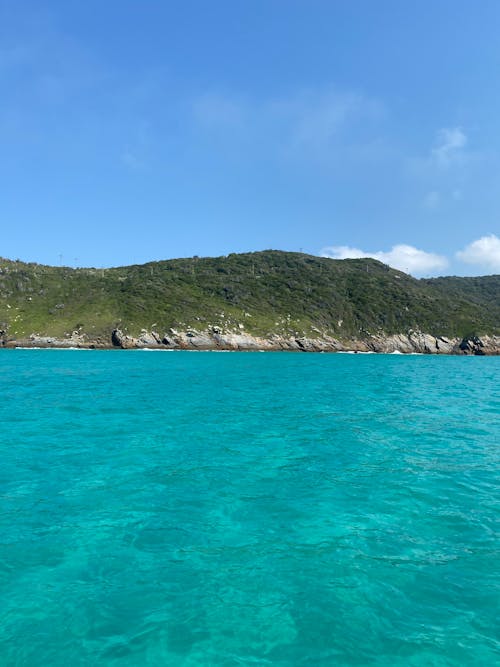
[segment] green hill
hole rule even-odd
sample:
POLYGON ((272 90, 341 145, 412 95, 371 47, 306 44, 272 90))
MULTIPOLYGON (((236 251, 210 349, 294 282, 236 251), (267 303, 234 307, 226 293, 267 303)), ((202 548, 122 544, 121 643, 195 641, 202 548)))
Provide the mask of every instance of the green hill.
POLYGON ((33 334, 63 337, 74 331, 86 334, 90 338, 109 337, 112 330, 118 327, 134 336, 144 329, 164 332, 173 329, 220 327, 226 330, 244 330, 254 335, 288 334, 314 337, 325 333, 339 338, 356 337, 382 332, 388 334, 419 330, 433 335, 464 336, 500 333, 500 275, 471 278, 452 277, 418 280, 372 259, 337 260, 281 251, 265 251, 215 258, 189 258, 107 269, 74 269, 0 259, 0 327, 4 339, 19 339, 33 334))

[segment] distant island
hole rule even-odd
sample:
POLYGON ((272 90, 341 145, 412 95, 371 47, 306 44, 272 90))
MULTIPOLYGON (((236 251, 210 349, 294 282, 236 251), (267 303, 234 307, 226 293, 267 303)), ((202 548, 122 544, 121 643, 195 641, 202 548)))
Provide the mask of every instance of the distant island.
POLYGON ((191 257, 109 269, 57 267, 0 259, 0 345, 4 347, 43 347, 268 350, 382 352, 449 354, 500 354, 500 275, 477 277, 447 277, 419 280, 372 259, 336 260, 298 253, 271 250, 212 258, 191 257))

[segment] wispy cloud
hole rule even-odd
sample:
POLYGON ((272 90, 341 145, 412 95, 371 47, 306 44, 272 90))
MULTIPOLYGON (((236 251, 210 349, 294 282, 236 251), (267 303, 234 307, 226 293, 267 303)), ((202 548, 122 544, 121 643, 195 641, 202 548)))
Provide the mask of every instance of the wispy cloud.
POLYGON ((254 115, 255 111, 247 102, 224 94, 210 92, 197 97, 193 102, 193 113, 196 120, 203 125, 208 127, 221 126, 242 126, 248 116, 254 115))
POLYGON ((432 211, 451 204, 461 201, 463 198, 463 194, 461 188, 454 188, 452 191, 444 191, 432 190, 426 193, 422 201, 423 207, 432 211))
POLYGON ((129 169, 135 171, 142 171, 145 167, 145 163, 140 157, 130 150, 126 149, 120 156, 122 164, 129 169))
POLYGON ((467 143, 467 137, 464 131, 459 127, 439 129, 435 145, 431 152, 432 158, 438 166, 445 168, 463 159, 463 150, 467 143))
POLYGON ((462 250, 456 253, 457 259, 465 263, 478 266, 485 270, 495 272, 500 272, 500 238, 493 234, 481 237, 468 245, 462 250))
MULTIPOLYGON (((350 130, 356 126, 356 140, 362 134, 366 140, 367 128, 371 122, 376 123, 384 114, 384 105, 379 101, 358 92, 340 91, 326 87, 314 89, 296 90, 287 95, 271 97, 261 99, 208 92, 194 99, 192 103, 192 117, 202 128, 220 131, 223 127, 228 133, 233 138, 236 131, 252 137, 256 146, 262 143, 265 136, 266 153, 270 152, 273 147, 304 156, 329 155, 335 142, 344 143, 350 130)), ((367 142, 373 147, 373 134, 367 142)))
POLYGON ((290 140, 295 148, 317 151, 330 149, 332 142, 348 129, 350 125, 360 121, 376 120, 383 116, 384 108, 381 102, 357 92, 343 92, 327 89, 302 91, 289 97, 276 100, 270 104, 270 108, 280 119, 288 124, 290 140))
POLYGON ((154 153, 154 137, 152 128, 150 122, 144 119, 134 121, 134 123, 126 123, 121 129, 122 132, 127 134, 127 140, 121 148, 119 152, 119 158, 122 165, 132 172, 141 172, 149 169, 154 153))
POLYGON ((463 198, 462 187, 472 172, 472 168, 485 157, 481 153, 472 151, 468 149, 469 142, 465 131, 459 126, 440 129, 436 134, 434 145, 426 154, 408 159, 406 164, 411 170, 411 177, 428 189, 424 196, 420 200, 421 206, 429 211, 448 208, 463 198))
POLYGON ((448 265, 448 261, 446 257, 419 249, 409 245, 403 244, 399 244, 394 246, 388 251, 367 252, 357 248, 346 246, 335 246, 323 248, 320 252, 321 256, 337 259, 360 258, 374 258, 394 268, 416 276, 420 276, 438 272, 444 270, 448 265))
POLYGON ((423 200, 423 204, 425 208, 430 209, 436 209, 439 205, 441 201, 442 197, 438 191, 433 190, 433 191, 428 192, 425 196, 423 200))

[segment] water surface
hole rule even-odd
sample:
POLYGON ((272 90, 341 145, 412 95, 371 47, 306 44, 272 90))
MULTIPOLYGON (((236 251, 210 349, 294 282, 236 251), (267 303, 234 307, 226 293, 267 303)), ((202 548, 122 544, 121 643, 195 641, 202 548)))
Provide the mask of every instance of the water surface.
POLYGON ((0 411, 0 665, 32 667, 171 665, 177 667, 266 665, 433 666, 495 665, 499 660, 498 608, 499 592, 499 358, 270 353, 202 353, 126 351, 1 350, 0 375, 3 390, 0 411))

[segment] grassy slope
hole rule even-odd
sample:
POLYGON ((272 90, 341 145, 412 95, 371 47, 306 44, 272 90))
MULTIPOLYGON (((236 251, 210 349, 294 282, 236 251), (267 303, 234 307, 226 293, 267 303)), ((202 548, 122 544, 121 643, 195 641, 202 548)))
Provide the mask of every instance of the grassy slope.
POLYGON ((62 336, 74 330, 82 330, 90 336, 107 335, 116 326, 136 335, 142 328, 163 333, 170 328, 205 327, 211 324, 233 329, 242 323, 246 331, 257 334, 294 333, 316 336, 324 332, 340 337, 356 336, 383 331, 387 333, 404 332, 411 328, 439 335, 458 335, 500 333, 500 276, 417 280, 371 259, 335 260, 279 251, 266 251, 225 257, 179 259, 103 270, 54 267, 0 260, 0 329, 7 330, 10 338, 34 334, 62 336))

